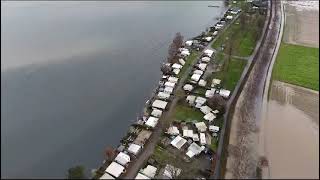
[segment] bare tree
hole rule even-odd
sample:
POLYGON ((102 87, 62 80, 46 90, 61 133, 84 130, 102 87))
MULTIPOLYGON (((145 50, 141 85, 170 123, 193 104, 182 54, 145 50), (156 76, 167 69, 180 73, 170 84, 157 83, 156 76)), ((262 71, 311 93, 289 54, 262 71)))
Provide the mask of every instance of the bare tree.
POLYGON ((174 45, 178 48, 177 49, 181 47, 182 47, 183 43, 183 38, 184 38, 181 34, 179 31, 178 34, 177 32, 173 40, 173 44, 176 44, 174 45))
POLYGON ((216 110, 220 111, 218 112, 222 114, 225 112, 226 101, 222 96, 218 95, 214 95, 214 96, 208 99, 208 106, 215 110, 216 110))
POLYGON ((164 64, 161 65, 161 70, 163 74, 168 75, 169 75, 173 74, 172 69, 172 67, 170 66, 168 66, 164 64))
POLYGON ((182 48, 183 42, 183 37, 179 31, 175 36, 172 42, 169 47, 168 54, 168 58, 167 58, 169 63, 177 63, 178 61, 178 50, 181 46, 182 48))

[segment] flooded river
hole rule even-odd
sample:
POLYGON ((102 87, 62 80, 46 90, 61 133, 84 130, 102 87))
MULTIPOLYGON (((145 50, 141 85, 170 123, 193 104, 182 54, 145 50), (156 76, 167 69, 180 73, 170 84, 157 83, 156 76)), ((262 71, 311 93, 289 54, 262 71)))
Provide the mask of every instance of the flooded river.
POLYGON ((267 117, 265 126, 266 147, 265 151, 269 162, 269 168, 270 178, 319 178, 319 104, 319 96, 318 92, 277 81, 273 81, 271 88, 270 101, 268 102, 267 117))
POLYGON ((150 1, 140 2, 133 1, 125 2, 99 1, 95 2, 77 1, 70 2, 66 1, 47 2, 43 1, 29 2, 17 1, 13 2, 1 1, 1 161, 1 178, 64 178, 68 168, 77 165, 84 165, 88 171, 102 164, 104 148, 109 145, 116 146, 124 135, 129 125, 134 121, 157 84, 160 77, 160 63, 165 61, 169 44, 176 32, 180 32, 186 37, 192 37, 201 33, 207 27, 215 23, 225 10, 223 1, 154 2, 150 1), (207 7, 214 4, 220 8, 207 7))

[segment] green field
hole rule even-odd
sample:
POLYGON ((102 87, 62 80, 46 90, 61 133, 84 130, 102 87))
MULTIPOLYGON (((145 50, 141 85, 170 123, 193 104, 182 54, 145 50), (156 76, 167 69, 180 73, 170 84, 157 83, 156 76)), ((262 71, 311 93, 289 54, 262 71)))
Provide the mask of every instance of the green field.
POLYGON ((319 48, 314 48, 288 44, 282 43, 280 47, 278 55, 275 63, 273 69, 272 79, 278 80, 296 85, 302 86, 308 88, 319 91, 319 48))
POLYGON ((188 68, 196 59, 199 54, 199 52, 192 52, 186 59, 185 65, 183 66, 180 72, 177 76, 180 78, 182 77, 188 68))
POLYGON ((197 109, 187 106, 189 105, 184 105, 180 104, 176 106, 175 109, 174 116, 175 114, 175 119, 182 121, 190 122, 195 120, 197 121, 201 121, 205 120, 203 118, 204 115, 197 109))
POLYGON ((247 62, 246 60, 231 58, 230 62, 229 63, 229 67, 219 72, 214 73, 208 78, 208 82, 212 82, 212 79, 218 79, 222 80, 221 84, 223 88, 224 88, 228 90, 233 91, 239 80, 242 74, 244 68, 247 62))

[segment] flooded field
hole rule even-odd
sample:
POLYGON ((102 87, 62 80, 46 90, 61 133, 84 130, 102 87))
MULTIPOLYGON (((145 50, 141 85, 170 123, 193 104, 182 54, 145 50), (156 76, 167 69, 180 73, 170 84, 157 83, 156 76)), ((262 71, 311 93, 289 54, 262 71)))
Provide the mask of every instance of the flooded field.
POLYGON ((284 83, 277 81, 273 81, 271 86, 270 97, 268 104, 267 114, 267 118, 265 126, 265 150, 269 164, 269 178, 319 178, 319 122, 319 93, 315 91, 284 83))

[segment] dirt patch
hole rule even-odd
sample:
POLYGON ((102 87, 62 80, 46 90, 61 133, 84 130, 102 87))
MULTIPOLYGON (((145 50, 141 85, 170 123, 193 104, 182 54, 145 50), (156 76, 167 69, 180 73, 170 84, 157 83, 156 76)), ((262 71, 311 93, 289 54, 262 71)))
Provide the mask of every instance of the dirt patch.
POLYGON ((314 47, 319 47, 319 6, 317 1, 300 1, 296 2, 294 1, 290 2, 290 1, 285 4, 285 20, 286 18, 285 27, 285 31, 283 40, 288 43, 292 44, 296 44, 309 46, 314 47))
POLYGON ((274 81, 271 86, 270 102, 268 101, 265 125, 265 151, 269 164, 269 178, 319 178, 319 109, 318 92, 284 83, 278 81, 274 81))

